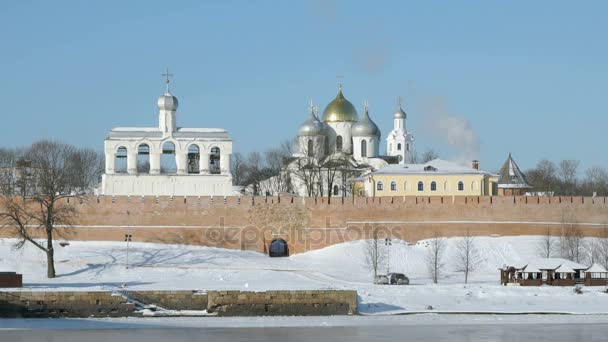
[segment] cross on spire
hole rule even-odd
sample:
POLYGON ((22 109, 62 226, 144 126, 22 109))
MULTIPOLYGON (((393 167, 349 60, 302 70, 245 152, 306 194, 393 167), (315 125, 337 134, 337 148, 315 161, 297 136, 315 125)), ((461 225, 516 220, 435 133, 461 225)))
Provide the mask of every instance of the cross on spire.
POLYGON ((402 98, 400 95, 397 99, 398 109, 401 109, 402 107, 402 98))
POLYGON ((172 76, 174 75, 170 73, 168 68, 167 67, 165 73, 162 74, 163 77, 165 77, 166 89, 167 92, 169 92, 169 85, 171 81, 170 78, 174 77, 172 76))
POLYGON ((338 81, 339 90, 343 89, 342 88, 342 81, 344 78, 344 76, 340 74, 336 75, 336 77, 338 81))

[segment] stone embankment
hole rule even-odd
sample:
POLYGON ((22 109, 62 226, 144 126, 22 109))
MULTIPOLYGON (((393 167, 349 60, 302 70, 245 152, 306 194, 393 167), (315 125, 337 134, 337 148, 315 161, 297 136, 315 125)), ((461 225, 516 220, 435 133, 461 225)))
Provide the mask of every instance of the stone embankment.
POLYGON ((332 315, 348 315, 357 314, 357 291, 335 290, 301 290, 297 291, 271 291, 257 292, 235 291, 112 291, 71 292, 63 291, 50 292, 16 291, 0 292, 0 317, 6 318, 91 317, 140 317, 144 309, 176 312, 183 311, 198 311, 217 316, 262 316, 285 315, 293 316, 332 315))

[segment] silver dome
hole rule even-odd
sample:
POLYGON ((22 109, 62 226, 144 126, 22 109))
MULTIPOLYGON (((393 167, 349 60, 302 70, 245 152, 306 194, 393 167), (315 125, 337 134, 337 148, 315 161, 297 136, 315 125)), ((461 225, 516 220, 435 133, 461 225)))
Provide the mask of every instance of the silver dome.
POLYGON ((179 103, 178 104, 178 99, 169 92, 167 91, 166 93, 158 98, 157 105, 159 109, 159 110, 176 111, 178 107, 179 103))
POLYGON ((298 136, 314 136, 323 135, 324 131, 324 126, 322 122, 318 118, 315 114, 313 108, 311 108, 309 118, 300 126, 298 136))
POLYGON ((395 119, 405 119, 407 118, 407 114, 405 113, 401 107, 400 105, 398 109, 395 113, 394 116, 395 119))
POLYGON ((351 129, 352 136, 360 136, 358 137, 365 136, 363 137, 376 136, 380 138, 381 132, 375 123, 370 119, 367 105, 364 110, 364 113, 360 120, 354 124, 351 129))

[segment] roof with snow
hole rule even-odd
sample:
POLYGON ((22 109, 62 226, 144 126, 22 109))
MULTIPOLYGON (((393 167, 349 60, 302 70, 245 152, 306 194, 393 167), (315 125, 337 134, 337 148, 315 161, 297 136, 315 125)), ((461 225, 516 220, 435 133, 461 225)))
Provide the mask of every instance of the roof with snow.
POLYGON ((584 272, 589 273, 604 273, 608 272, 603 266, 596 263, 595 263, 584 272))
MULTIPOLYGON (((108 138, 163 138, 163 132, 157 127, 115 127, 110 130, 108 138)), ((198 138, 227 139, 229 138, 228 133, 225 129, 217 128, 186 128, 180 127, 173 133, 173 137, 178 138, 198 138)))
POLYGON ((543 271, 552 271, 564 273, 575 273, 576 270, 585 270, 589 267, 583 265, 566 259, 558 258, 540 258, 531 260, 523 267, 518 267, 515 265, 516 268, 521 269, 523 268, 523 272, 534 273, 539 273, 543 271))
POLYGON ((475 169, 441 159, 434 159, 434 160, 421 164, 390 164, 373 173, 378 175, 387 174, 485 174, 492 175, 485 171, 475 169))
POLYGON ((528 184, 525 176, 516 163, 513 159, 510 152, 508 158, 499 171, 499 175, 498 188, 531 188, 528 184))

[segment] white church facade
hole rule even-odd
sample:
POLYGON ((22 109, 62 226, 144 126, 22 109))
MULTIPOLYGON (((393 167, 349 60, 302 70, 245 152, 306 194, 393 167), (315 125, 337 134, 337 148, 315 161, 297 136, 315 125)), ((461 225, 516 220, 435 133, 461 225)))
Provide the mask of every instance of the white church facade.
POLYGON ((167 88, 165 93, 158 98, 159 122, 158 127, 118 127, 111 129, 104 143, 105 159, 105 172, 102 177, 101 194, 106 195, 143 196, 224 196, 233 194, 232 178, 230 171, 230 159, 232 152, 232 142, 226 130, 217 128, 188 128, 178 127, 176 117, 178 106, 178 100, 169 90, 169 74, 167 74, 167 88))

